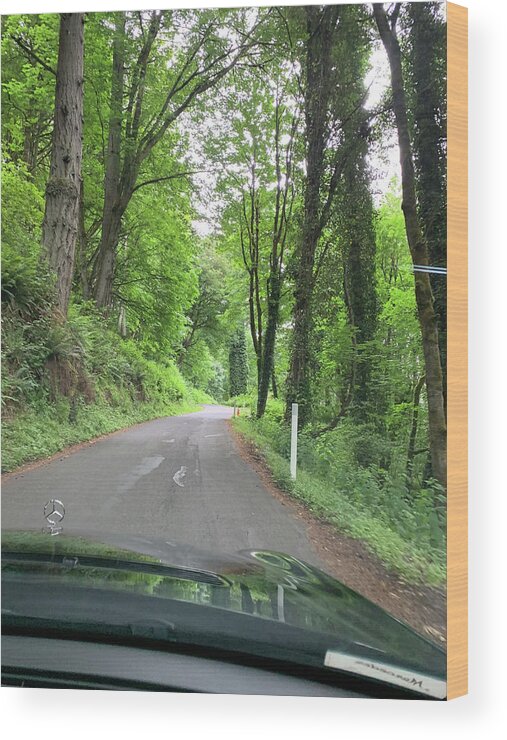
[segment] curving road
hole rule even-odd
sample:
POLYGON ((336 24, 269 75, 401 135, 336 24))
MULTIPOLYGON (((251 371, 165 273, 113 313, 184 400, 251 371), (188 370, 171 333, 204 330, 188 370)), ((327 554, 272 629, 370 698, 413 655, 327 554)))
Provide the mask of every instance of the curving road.
POLYGON ((162 537, 171 544, 191 546, 229 553, 244 549, 270 549, 283 551, 322 567, 301 522, 264 487, 258 475, 239 455, 225 421, 233 414, 229 407, 207 406, 200 412, 148 422, 118 433, 40 466, 6 479, 2 486, 2 529, 40 529, 45 523, 43 516, 44 503, 53 498, 61 499, 67 509, 63 528, 67 531, 162 537))

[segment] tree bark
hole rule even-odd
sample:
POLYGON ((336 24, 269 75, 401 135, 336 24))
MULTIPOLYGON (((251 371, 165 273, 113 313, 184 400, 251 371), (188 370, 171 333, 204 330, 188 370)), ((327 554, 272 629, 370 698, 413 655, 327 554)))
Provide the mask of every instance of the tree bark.
POLYGON ((90 296, 86 258, 87 236, 85 226, 84 201, 84 185, 82 179, 80 184, 79 203, 78 230, 78 239, 76 251, 76 261, 75 270, 78 275, 82 293, 84 300, 88 300, 90 296))
POLYGON ((79 229, 79 199, 81 180, 83 100, 84 14, 66 14, 60 16, 59 48, 56 81, 54 126, 49 180, 46 187, 45 212, 42 231, 42 244, 50 267, 56 276, 57 304, 63 315, 67 314, 74 269, 75 253, 79 229))
MULTIPOLYGON (((413 263, 421 265, 428 265, 428 250, 418 218, 414 167, 407 115, 407 108, 401 61, 401 54, 394 23, 391 26, 382 5, 375 4, 373 8, 378 30, 389 59, 393 97, 393 105, 397 127, 402 177, 402 207, 408 241, 413 263)), ((442 373, 437 324, 430 281, 428 273, 416 272, 415 277, 416 300, 425 362, 429 425, 429 439, 433 474, 445 489, 447 477, 447 435, 444 403, 442 373)))
POLYGON ((340 204, 343 236, 344 282, 344 297, 352 336, 353 350, 352 369, 353 385, 351 389, 350 413, 359 422, 372 421, 381 432, 385 414, 384 399, 373 381, 376 360, 370 346, 377 329, 378 305, 375 269, 376 244, 373 205, 367 171, 366 159, 368 148, 364 109, 360 109, 352 124, 349 136, 358 143, 344 171, 344 203, 340 204))
MULTIPOLYGON (((446 267, 446 245, 447 237, 446 210, 445 119, 445 94, 439 88, 441 73, 441 64, 445 64, 445 24, 438 22, 434 15, 433 3, 410 3, 407 9, 411 20, 410 39, 410 65, 413 93, 409 98, 413 121, 413 135, 416 181, 419 211, 431 265, 446 267)), ((447 312, 446 279, 440 275, 430 275, 439 335, 439 347, 442 363, 444 402, 446 398, 447 312)))
POLYGON ((111 88, 108 145, 106 159, 101 239, 95 267, 95 299, 98 306, 102 308, 108 307, 111 302, 117 248, 120 235, 121 221, 125 209, 122 210, 120 181, 121 173, 121 155, 125 61, 125 37, 126 15, 123 11, 115 14, 115 31, 113 45, 112 77, 111 88))

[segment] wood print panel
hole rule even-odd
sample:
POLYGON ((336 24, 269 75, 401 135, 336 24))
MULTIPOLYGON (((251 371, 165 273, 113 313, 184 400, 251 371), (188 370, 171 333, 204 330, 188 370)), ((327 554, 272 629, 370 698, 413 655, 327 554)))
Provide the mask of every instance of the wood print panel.
POLYGON ((468 12, 466 8, 447 3, 448 63, 448 323, 448 617, 448 700, 468 693, 468 621, 467 617, 468 577, 467 467, 468 463, 467 436, 467 361, 467 183, 467 24, 468 12))

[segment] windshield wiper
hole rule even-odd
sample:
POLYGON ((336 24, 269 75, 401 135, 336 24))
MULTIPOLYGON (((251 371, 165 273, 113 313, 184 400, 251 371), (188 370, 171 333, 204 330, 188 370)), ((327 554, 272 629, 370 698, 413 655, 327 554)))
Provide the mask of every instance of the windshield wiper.
POLYGON ((113 559, 93 556, 72 556, 68 555, 56 556, 44 553, 26 552, 16 552, 2 551, 2 561, 7 562, 31 562, 57 565, 69 569, 77 567, 85 567, 107 569, 162 576, 194 581, 219 586, 226 586, 230 585, 227 580, 207 571, 172 566, 163 564, 113 559))

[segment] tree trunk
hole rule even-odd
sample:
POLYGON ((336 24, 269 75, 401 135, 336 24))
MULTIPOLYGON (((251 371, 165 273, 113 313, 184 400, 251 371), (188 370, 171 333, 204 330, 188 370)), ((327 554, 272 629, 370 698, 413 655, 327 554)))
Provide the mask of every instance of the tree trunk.
MULTIPOLYGON (((445 24, 436 20, 432 3, 409 3, 408 10, 411 22, 409 55, 413 92, 409 99, 413 121, 413 136, 417 192, 420 218, 423 226, 431 264, 442 267, 446 267, 446 252, 447 230, 446 217, 445 136, 445 111, 442 107, 442 98, 445 102, 445 92, 440 90, 441 66, 446 61, 445 24)), ((447 315, 446 280, 444 276, 431 274, 430 279, 439 334, 439 347, 442 363, 444 402, 446 395, 447 315)))
POLYGON ((112 298, 112 290, 116 258, 116 252, 120 235, 121 221, 125 208, 122 208, 120 183, 121 175, 121 154, 125 63, 125 36, 126 14, 118 11, 115 15, 115 31, 113 45, 113 62, 111 90, 108 146, 106 160, 101 240, 95 267, 95 298, 98 308, 106 308, 110 306, 112 298))
MULTIPOLYGON (((40 111, 37 117, 37 121, 26 124, 24 131, 23 159, 27 166, 29 174, 34 178, 37 168, 40 143, 41 139, 41 133, 44 123, 45 112, 40 111)), ((30 105, 32 109, 36 109, 37 102, 33 95, 30 100, 30 105)))
POLYGON ((242 202, 242 220, 240 228, 240 237, 242 256, 245 268, 249 276, 249 295, 248 299, 250 331, 254 350, 256 357, 257 381, 257 391, 260 387, 262 373, 264 337, 263 332, 263 314, 260 295, 260 280, 259 276, 260 262, 260 203, 258 193, 258 184, 256 174, 256 150, 254 139, 248 199, 244 196, 242 202))
POLYGON ((362 143, 344 170, 345 202, 341 207, 344 231, 343 247, 344 253, 344 297, 353 338, 353 352, 352 371, 354 382, 351 391, 350 412, 358 422, 374 421, 381 432, 385 409, 384 399, 372 379, 376 361, 369 345, 375 337, 377 327, 378 307, 375 267, 376 243, 373 218, 373 204, 368 180, 366 159, 367 151, 367 140, 361 133, 364 118, 362 110, 349 134, 362 143))
MULTIPOLYGON (((394 28, 390 26, 382 5, 374 4, 373 9, 380 35, 389 59, 393 97, 393 105, 397 127, 402 177, 402 207, 408 241, 413 263, 421 265, 428 265, 428 250, 418 218, 413 158, 408 125, 406 99, 403 79, 400 48, 394 28)), ((437 324, 430 281, 428 273, 416 272, 415 277, 416 300, 425 362, 429 423, 429 439, 433 473, 436 479, 445 487, 447 472, 447 435, 444 405, 443 386, 437 324)))
POLYGON ((84 14, 66 14, 61 14, 55 100, 55 109, 50 174, 46 189, 45 213, 42 232, 42 244, 51 269, 56 274, 57 304, 63 315, 67 314, 73 276, 75 253, 79 227, 79 197, 81 180, 83 101, 84 14))
POLYGON ((280 276, 278 272, 278 264, 272 268, 272 273, 269 279, 268 288, 268 312, 262 356, 262 360, 260 381, 258 389, 257 416, 260 418, 264 413, 266 406, 270 383, 274 378, 273 370, 274 366, 274 354, 279 311, 280 297, 280 276))
POLYGON ((107 309, 111 306, 112 300, 112 293, 116 262, 116 253, 120 235, 121 223, 123 212, 120 212, 118 205, 111 206, 110 202, 105 209, 100 245, 96 263, 96 268, 97 276, 95 284, 95 301, 98 308, 107 309))

